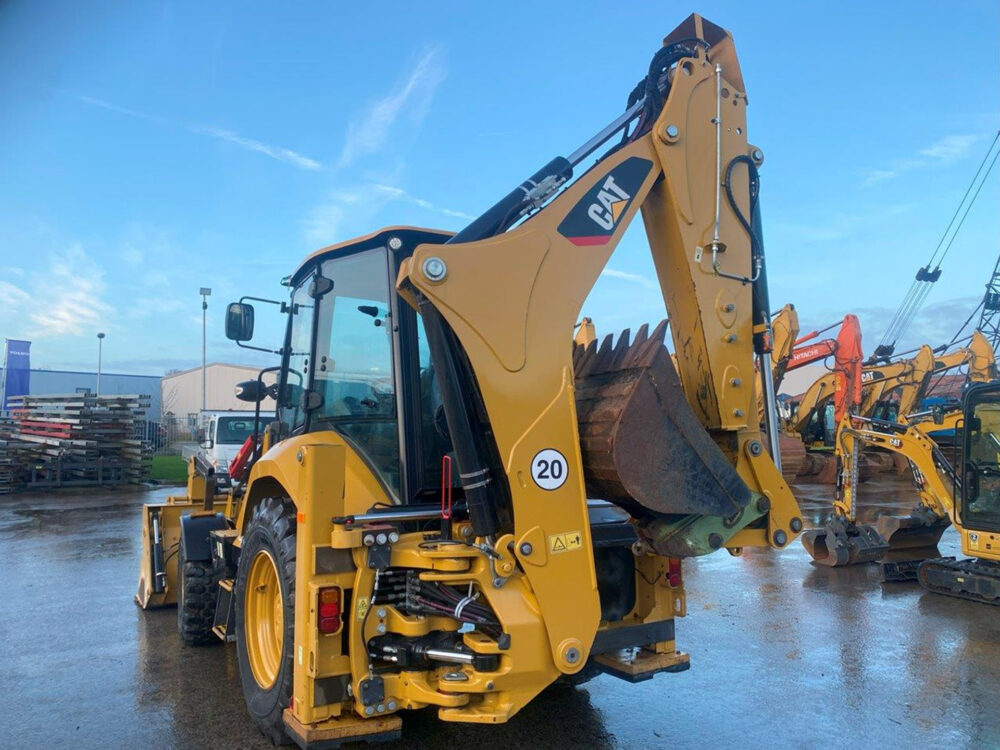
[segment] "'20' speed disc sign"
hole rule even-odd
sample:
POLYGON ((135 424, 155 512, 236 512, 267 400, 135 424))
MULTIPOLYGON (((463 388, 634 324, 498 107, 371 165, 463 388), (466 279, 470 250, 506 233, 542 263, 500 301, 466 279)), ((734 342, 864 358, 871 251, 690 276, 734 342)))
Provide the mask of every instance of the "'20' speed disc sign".
POLYGON ((554 449, 543 449, 534 456, 531 463, 531 472, 533 481, 544 490, 556 490, 565 483, 568 473, 568 462, 562 453, 554 449))

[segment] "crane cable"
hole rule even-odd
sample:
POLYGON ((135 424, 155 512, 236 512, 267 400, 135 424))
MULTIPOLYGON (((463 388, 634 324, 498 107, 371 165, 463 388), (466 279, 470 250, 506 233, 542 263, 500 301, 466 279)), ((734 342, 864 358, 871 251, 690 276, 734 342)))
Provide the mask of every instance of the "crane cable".
POLYGON ((1000 155, 1000 149, 989 158, 1000 137, 998 130, 987 151, 928 262, 919 269, 903 301, 891 320, 875 352, 869 362, 873 362, 891 355, 897 342, 919 310, 934 284, 940 276, 942 263, 950 250, 959 231, 1000 155))

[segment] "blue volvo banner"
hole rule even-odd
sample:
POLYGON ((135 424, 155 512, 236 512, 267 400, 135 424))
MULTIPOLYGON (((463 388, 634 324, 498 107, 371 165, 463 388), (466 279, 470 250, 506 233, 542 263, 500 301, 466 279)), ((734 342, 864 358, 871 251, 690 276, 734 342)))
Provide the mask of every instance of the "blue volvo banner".
POLYGON ((5 344, 4 365, 2 381, 2 409, 5 411, 9 409, 9 398, 16 396, 27 395, 29 391, 30 369, 30 341, 6 339, 5 344))

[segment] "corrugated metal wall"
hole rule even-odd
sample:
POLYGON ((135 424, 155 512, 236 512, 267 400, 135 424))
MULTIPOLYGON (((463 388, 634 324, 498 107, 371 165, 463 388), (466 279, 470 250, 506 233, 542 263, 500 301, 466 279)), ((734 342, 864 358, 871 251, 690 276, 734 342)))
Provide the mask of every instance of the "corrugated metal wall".
MULTIPOLYGON (((160 419, 161 409, 161 378, 157 376, 132 375, 101 372, 101 393, 105 395, 149 395, 151 404, 145 418, 156 421, 160 419)), ((96 372, 66 371, 31 369, 30 374, 30 395, 72 394, 81 389, 89 389, 91 393, 96 393, 97 379, 96 372)))
MULTIPOLYGON (((235 385, 242 381, 256 379, 260 368, 229 364, 213 363, 207 366, 206 381, 206 409, 211 410, 253 410, 253 405, 236 399, 235 394, 235 385)), ((179 418, 183 418, 200 413, 202 405, 202 374, 201 367, 168 375, 163 377, 161 387, 161 397, 163 412, 173 414, 179 418)), ((273 382, 273 373, 270 373, 265 382, 273 382)))

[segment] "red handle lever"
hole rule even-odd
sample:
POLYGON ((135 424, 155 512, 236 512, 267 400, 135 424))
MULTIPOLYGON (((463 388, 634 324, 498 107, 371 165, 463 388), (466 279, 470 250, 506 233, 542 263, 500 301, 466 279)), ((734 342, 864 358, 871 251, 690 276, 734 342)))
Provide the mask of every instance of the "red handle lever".
POLYGON ((441 515, 443 519, 450 520, 452 513, 452 458, 445 454, 442 458, 441 483, 441 515))

